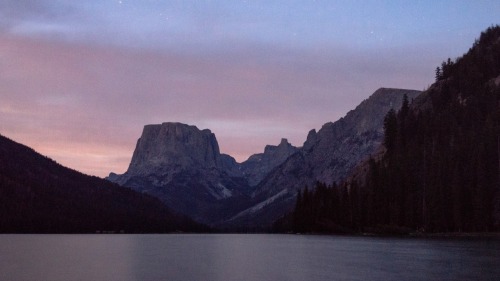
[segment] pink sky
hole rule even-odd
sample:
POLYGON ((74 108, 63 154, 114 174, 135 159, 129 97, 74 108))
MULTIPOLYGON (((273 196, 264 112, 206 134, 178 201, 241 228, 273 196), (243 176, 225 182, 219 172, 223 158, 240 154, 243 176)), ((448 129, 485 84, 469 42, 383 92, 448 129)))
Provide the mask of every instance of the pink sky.
POLYGON ((250 154, 262 152, 266 144, 278 144, 283 137, 296 146, 301 146, 310 130, 341 117, 380 87, 390 87, 422 90, 433 82, 434 68, 449 56, 453 58, 466 52, 480 32, 497 20, 500 7, 497 1, 481 2, 460 1, 451 7, 447 2, 421 1, 407 5, 376 1, 358 2, 315 1, 291 4, 287 1, 272 3, 265 1, 148 1, 141 4, 131 1, 73 1, 9 0, 0 2, 0 134, 29 146, 62 164, 86 173, 103 177, 111 172, 122 173, 127 169, 136 143, 144 125, 166 122, 180 122, 212 130, 217 137, 221 151, 243 162, 250 154))
POLYGON ((349 59, 328 54, 303 54, 297 57, 276 55, 268 60, 258 53, 234 54, 235 58, 193 57, 166 53, 126 50, 114 47, 99 47, 4 35, 0 37, 0 50, 3 73, 0 78, 2 101, 0 105, 0 133, 29 146, 63 164, 89 174, 104 176, 111 172, 124 172, 129 162, 137 139, 141 133, 143 125, 174 121, 197 125, 200 129, 209 128, 217 135, 221 151, 243 161, 251 154, 261 152, 266 144, 277 144, 283 136, 297 146, 301 146, 309 130, 320 127, 325 122, 337 120, 379 87, 414 85, 407 77, 394 77, 399 82, 379 83, 377 75, 362 75, 354 64, 351 69, 338 69, 339 61, 349 59), (352 75, 359 76, 364 84, 353 83, 352 75))

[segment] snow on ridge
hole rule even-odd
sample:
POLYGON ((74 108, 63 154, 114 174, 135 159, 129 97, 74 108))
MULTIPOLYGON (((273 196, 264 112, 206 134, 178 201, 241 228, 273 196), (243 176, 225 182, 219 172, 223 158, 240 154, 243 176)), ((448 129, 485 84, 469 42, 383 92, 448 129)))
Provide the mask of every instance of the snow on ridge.
POLYGON ((217 186, 219 189, 219 191, 221 195, 223 198, 227 198, 232 197, 232 191, 228 189, 223 185, 220 183, 219 182, 217 186))
POLYGON ((218 183, 217 186, 213 187, 209 187, 207 188, 210 194, 218 200, 225 199, 233 196, 232 191, 230 190, 220 183, 218 183))
POLYGON ((228 220, 230 221, 234 220, 245 215, 254 213, 262 209, 266 206, 272 203, 278 199, 278 198, 282 197, 288 193, 288 189, 285 189, 267 199, 257 204, 252 207, 245 210, 232 217, 232 218, 228 220))

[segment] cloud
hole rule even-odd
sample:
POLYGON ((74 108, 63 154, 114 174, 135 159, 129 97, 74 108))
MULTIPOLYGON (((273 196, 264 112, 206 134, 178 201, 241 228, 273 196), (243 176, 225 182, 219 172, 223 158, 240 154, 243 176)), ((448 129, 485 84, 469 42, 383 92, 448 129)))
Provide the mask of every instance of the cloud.
POLYGON ((44 26, 53 26, 60 25, 56 23, 68 22, 79 18, 77 15, 78 8, 72 5, 67 1, 60 1, 56 0, 52 1, 36 0, 8 0, 0 2, 0 17, 1 15, 0 25, 7 27, 15 27, 18 25, 26 25, 26 31, 30 25, 34 30, 38 30, 40 28, 34 23, 38 23, 44 26))
POLYGON ((434 67, 447 58, 461 55, 498 14, 499 5, 492 1, 487 5, 470 2, 452 7, 447 3, 414 2, 411 7, 378 1, 313 2, 289 1, 145 1, 121 1, 7 0, 0 3, 0 133, 30 146, 66 165, 88 173, 104 176, 111 171, 122 172, 126 169, 136 142, 145 124, 175 121, 197 125, 200 129, 209 128, 217 135, 222 151, 243 160, 252 153, 261 152, 266 144, 278 144, 283 136, 297 146, 302 145, 309 130, 338 119, 380 87, 393 87, 422 89, 432 83, 434 67))
POLYGON ((123 172, 128 165, 136 140, 145 124, 175 121, 198 125, 200 129, 209 128, 217 135, 222 151, 243 160, 251 154, 262 151, 266 144, 277 144, 282 137, 287 137, 294 145, 301 146, 309 129, 320 127, 323 123, 336 120, 380 87, 404 87, 421 89, 431 77, 424 65, 419 65, 402 57, 403 51, 363 55, 349 50, 311 51, 296 51, 258 47, 234 49, 229 53, 213 53, 201 54, 149 51, 68 43, 57 41, 34 39, 4 34, 0 36, 0 132, 33 147, 68 166, 103 177, 110 171, 123 172))

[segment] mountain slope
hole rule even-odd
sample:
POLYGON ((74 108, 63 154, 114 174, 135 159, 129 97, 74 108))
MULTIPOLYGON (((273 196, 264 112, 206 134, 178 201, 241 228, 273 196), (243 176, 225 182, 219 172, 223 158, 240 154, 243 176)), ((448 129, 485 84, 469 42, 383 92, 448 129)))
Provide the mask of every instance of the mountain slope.
POLYGON ((267 226, 293 208, 294 200, 298 190, 306 186, 312 187, 316 181, 332 183, 343 180, 354 166, 374 151, 382 141, 383 133, 383 120, 386 113, 392 108, 399 108, 405 95, 411 100, 421 92, 412 90, 393 89, 381 88, 344 117, 333 123, 326 123, 317 133, 314 129, 309 133, 306 141, 301 149, 291 156, 282 164, 268 174, 257 186, 252 195, 252 206, 241 211, 229 220, 225 222, 224 226, 238 226, 245 225, 249 227, 258 227, 267 226))
POLYGON ((297 203, 293 216, 293 227, 297 232, 348 229, 353 231, 406 232, 480 232, 500 230, 500 26, 494 26, 485 31, 466 54, 454 61, 448 59, 437 69, 436 82, 407 108, 388 114, 385 119, 385 134, 384 143, 386 150, 357 169, 351 179, 339 187, 322 188, 320 192, 303 194, 297 203))
POLYGON ((200 226, 185 218, 174 214, 157 200, 151 197, 134 192, 102 179, 85 175, 64 167, 23 145, 19 144, 0 135, 0 233, 80 233, 102 231, 147 232, 191 231, 202 230, 200 226))

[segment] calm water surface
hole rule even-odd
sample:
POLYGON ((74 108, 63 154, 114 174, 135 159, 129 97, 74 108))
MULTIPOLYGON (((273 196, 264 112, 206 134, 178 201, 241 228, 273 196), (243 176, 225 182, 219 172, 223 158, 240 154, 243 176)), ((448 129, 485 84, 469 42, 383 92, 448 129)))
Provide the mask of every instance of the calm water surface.
POLYGON ((500 240, 491 238, 459 239, 430 239, 318 236, 282 235, 231 235, 227 234, 203 235, 178 234, 172 235, 0 235, 0 280, 187 280, 191 281, 202 280, 302 280, 493 280, 500 280, 500 240))

